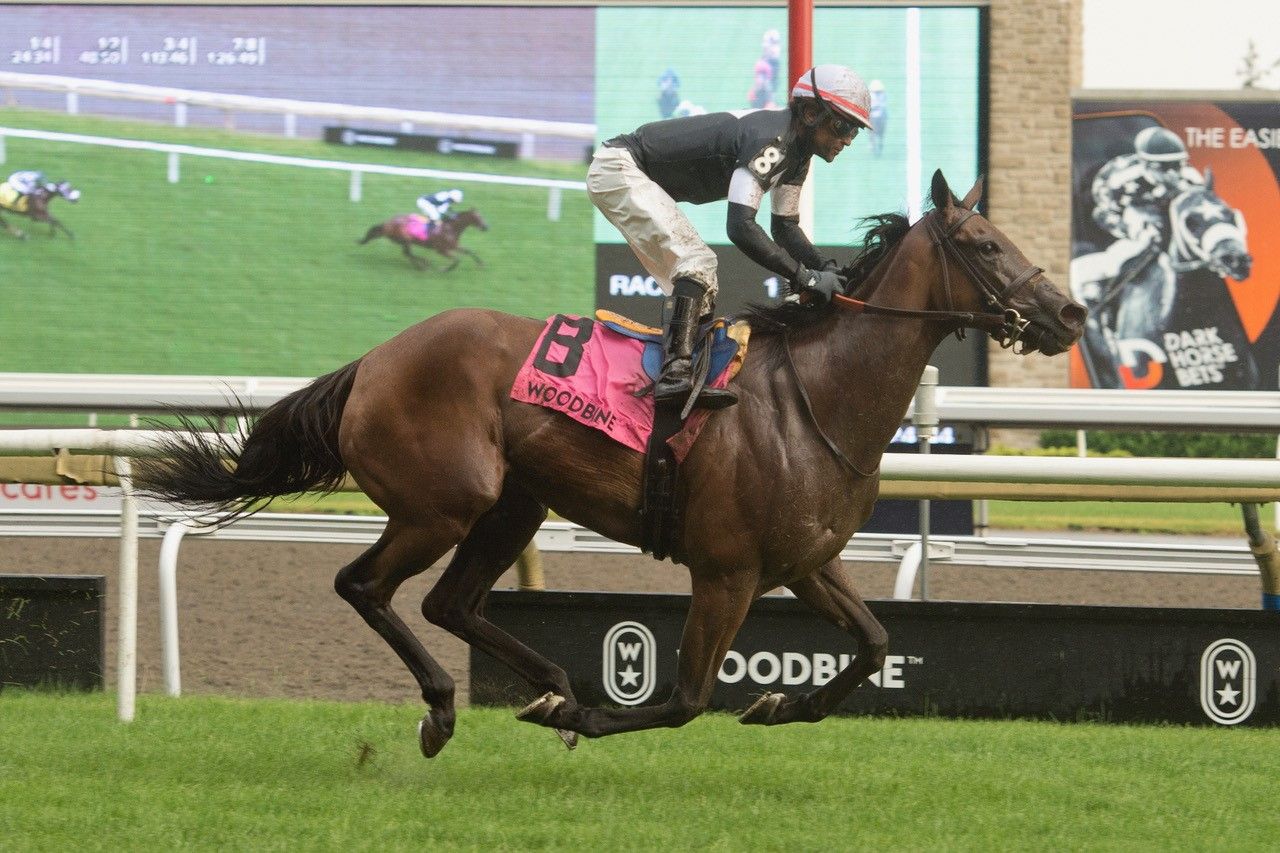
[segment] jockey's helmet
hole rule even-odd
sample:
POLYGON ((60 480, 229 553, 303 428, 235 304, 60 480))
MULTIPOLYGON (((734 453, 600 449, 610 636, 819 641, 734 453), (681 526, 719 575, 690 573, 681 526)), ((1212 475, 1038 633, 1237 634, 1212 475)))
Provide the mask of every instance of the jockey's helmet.
POLYGON ((1134 141, 1135 152, 1147 165, 1162 169, 1168 169, 1184 165, 1188 159, 1188 152, 1182 140, 1174 133, 1166 128, 1156 126, 1146 128, 1137 134, 1134 141))
POLYGON ((448 191, 446 196, 449 201, 453 203, 461 203, 463 196, 461 189, 452 189, 448 191))
POLYGON ((870 97, 867 85, 858 74, 841 65, 826 64, 813 67, 800 76, 791 90, 792 100, 803 98, 816 98, 819 103, 836 118, 852 125, 870 129, 870 97))

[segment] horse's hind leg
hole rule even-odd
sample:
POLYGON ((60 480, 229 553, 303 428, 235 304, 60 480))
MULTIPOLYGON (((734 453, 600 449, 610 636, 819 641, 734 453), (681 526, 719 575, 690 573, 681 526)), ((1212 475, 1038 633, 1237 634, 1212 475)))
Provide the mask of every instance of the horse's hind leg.
POLYGON ((7 220, 0 218, 0 225, 2 225, 8 233, 19 239, 26 239, 27 237, 26 233, 15 226, 10 224, 7 220))
POLYGON ((403 254, 409 259, 411 263, 417 270, 426 270, 430 265, 427 259, 414 255, 411 251, 408 242, 401 244, 403 254))
POLYGON ((395 592, 404 581, 422 572, 443 556, 454 543, 448 534, 402 525, 393 521, 388 523, 377 543, 340 571, 335 579, 335 589, 391 647, 406 665, 418 683, 430 710, 420 728, 420 741, 423 753, 430 757, 438 753, 452 735, 455 719, 453 679, 431 656, 392 608, 391 601, 395 592))
POLYGON ((652 728, 682 726, 700 714, 709 704, 718 671, 755 595, 757 576, 749 571, 734 574, 694 575, 691 602, 679 652, 677 684, 667 701, 659 705, 619 708, 579 708, 555 694, 548 693, 519 713, 520 719, 593 737, 652 728))
MULTIPOLYGON (((487 593, 524 549, 546 517, 547 508, 517 486, 507 481, 498 501, 476 523, 458 547, 452 560, 440 579, 423 601, 422 612, 429 621, 444 628, 474 647, 490 654, 529 682, 539 693, 552 692, 574 702, 567 675, 561 668, 526 646, 484 617, 482 612, 487 593)), ((571 749, 577 738, 561 733, 571 749)))
POLYGON ((792 722, 815 722, 826 717, 865 679, 882 668, 887 648, 887 632, 870 611, 853 585, 845 575, 838 556, 815 574, 789 585, 790 589, 816 612, 854 637, 859 650, 851 664, 828 682, 809 693, 793 698, 777 693, 769 693, 757 700, 740 718, 741 723, 769 725, 792 722))

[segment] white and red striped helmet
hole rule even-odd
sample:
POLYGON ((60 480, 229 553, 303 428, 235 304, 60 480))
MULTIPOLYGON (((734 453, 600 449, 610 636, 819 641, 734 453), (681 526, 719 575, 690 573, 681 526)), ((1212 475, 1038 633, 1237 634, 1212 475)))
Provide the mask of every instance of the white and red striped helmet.
POLYGON ((865 128, 872 128, 869 117, 870 97, 867 85, 859 75, 844 66, 829 64, 816 66, 802 74, 793 87, 791 98, 815 98, 814 83, 817 87, 816 97, 840 115, 849 119, 865 128))

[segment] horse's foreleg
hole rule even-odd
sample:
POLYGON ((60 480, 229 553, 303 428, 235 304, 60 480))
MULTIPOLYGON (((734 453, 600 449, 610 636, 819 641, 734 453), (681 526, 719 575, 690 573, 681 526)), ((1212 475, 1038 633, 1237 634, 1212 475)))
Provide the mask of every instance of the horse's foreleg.
POLYGON ((66 234, 69 239, 74 240, 74 235, 61 221, 54 217, 50 216, 48 220, 50 224, 50 235, 52 236, 56 235, 57 230, 60 229, 66 234))
POLYGON ((339 572, 335 580, 335 589, 387 643, 402 660, 415 678, 430 709, 419 730, 422 751, 430 758, 439 752, 452 735, 455 719, 454 697, 455 687, 453 679, 434 659, 391 607, 391 600, 396 590, 404 581, 428 568, 454 545, 454 540, 446 534, 390 522, 376 544, 339 572))
POLYGON ((762 697, 739 718, 742 723, 771 725, 792 722, 815 722, 826 717, 863 681, 883 667, 887 648, 887 632, 870 611, 853 585, 846 576, 838 556, 813 575, 789 585, 790 589, 816 612, 854 637, 859 649, 852 662, 832 679, 808 694, 793 698, 777 693, 769 693, 762 697))
POLYGON ((483 261, 477 254, 470 250, 460 246, 455 250, 465 254, 474 260, 478 266, 484 267, 483 261))
POLYGON ((450 272, 456 268, 460 263, 460 259, 450 250, 440 248, 436 248, 437 251, 446 258, 452 261, 444 270, 446 272, 450 272))
POLYGON ((359 245, 363 245, 373 240, 384 236, 384 229, 382 223, 369 228, 364 236, 356 242, 359 245))
POLYGON ((653 728, 682 726, 703 712, 709 703, 719 668, 746 615, 755 594, 756 577, 744 574, 731 576, 719 575, 709 578, 694 577, 691 602, 679 652, 677 684, 667 701, 659 705, 619 708, 588 708, 578 707, 549 692, 519 713, 520 719, 595 737, 653 728))

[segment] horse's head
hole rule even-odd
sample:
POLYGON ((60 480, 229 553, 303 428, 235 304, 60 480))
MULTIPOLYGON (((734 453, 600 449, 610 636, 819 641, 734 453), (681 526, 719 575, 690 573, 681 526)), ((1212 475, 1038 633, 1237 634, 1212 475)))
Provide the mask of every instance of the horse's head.
POLYGON ((1004 347, 1019 346, 1018 352, 1037 350, 1049 356, 1064 352, 1082 336, 1088 309, 1072 299, 1047 278, 1041 269, 1033 266, 1008 237, 974 209, 982 193, 983 179, 979 179, 962 200, 956 200, 940 170, 934 173, 931 190, 934 209, 921 220, 938 250, 942 267, 942 297, 948 311, 968 311, 988 317, 990 322, 972 324, 989 330, 1004 347), (957 287, 963 281, 968 288, 957 287))
POLYGON ((477 210, 469 209, 458 213, 456 217, 458 224, 464 226, 469 225, 473 225, 477 227, 482 231, 487 231, 489 227, 485 220, 477 210))
POLYGON ((62 181, 55 184, 49 184, 51 194, 55 194, 73 203, 77 202, 81 196, 80 190, 74 188, 69 181, 62 181))
POLYGON ((1213 192, 1213 178, 1211 170, 1205 170, 1205 185, 1191 187, 1174 198, 1169 207, 1172 238, 1171 243, 1177 259, 1185 268, 1206 267, 1218 275, 1242 281, 1249 277, 1253 260, 1247 251, 1245 222, 1239 211, 1232 208, 1213 192))

